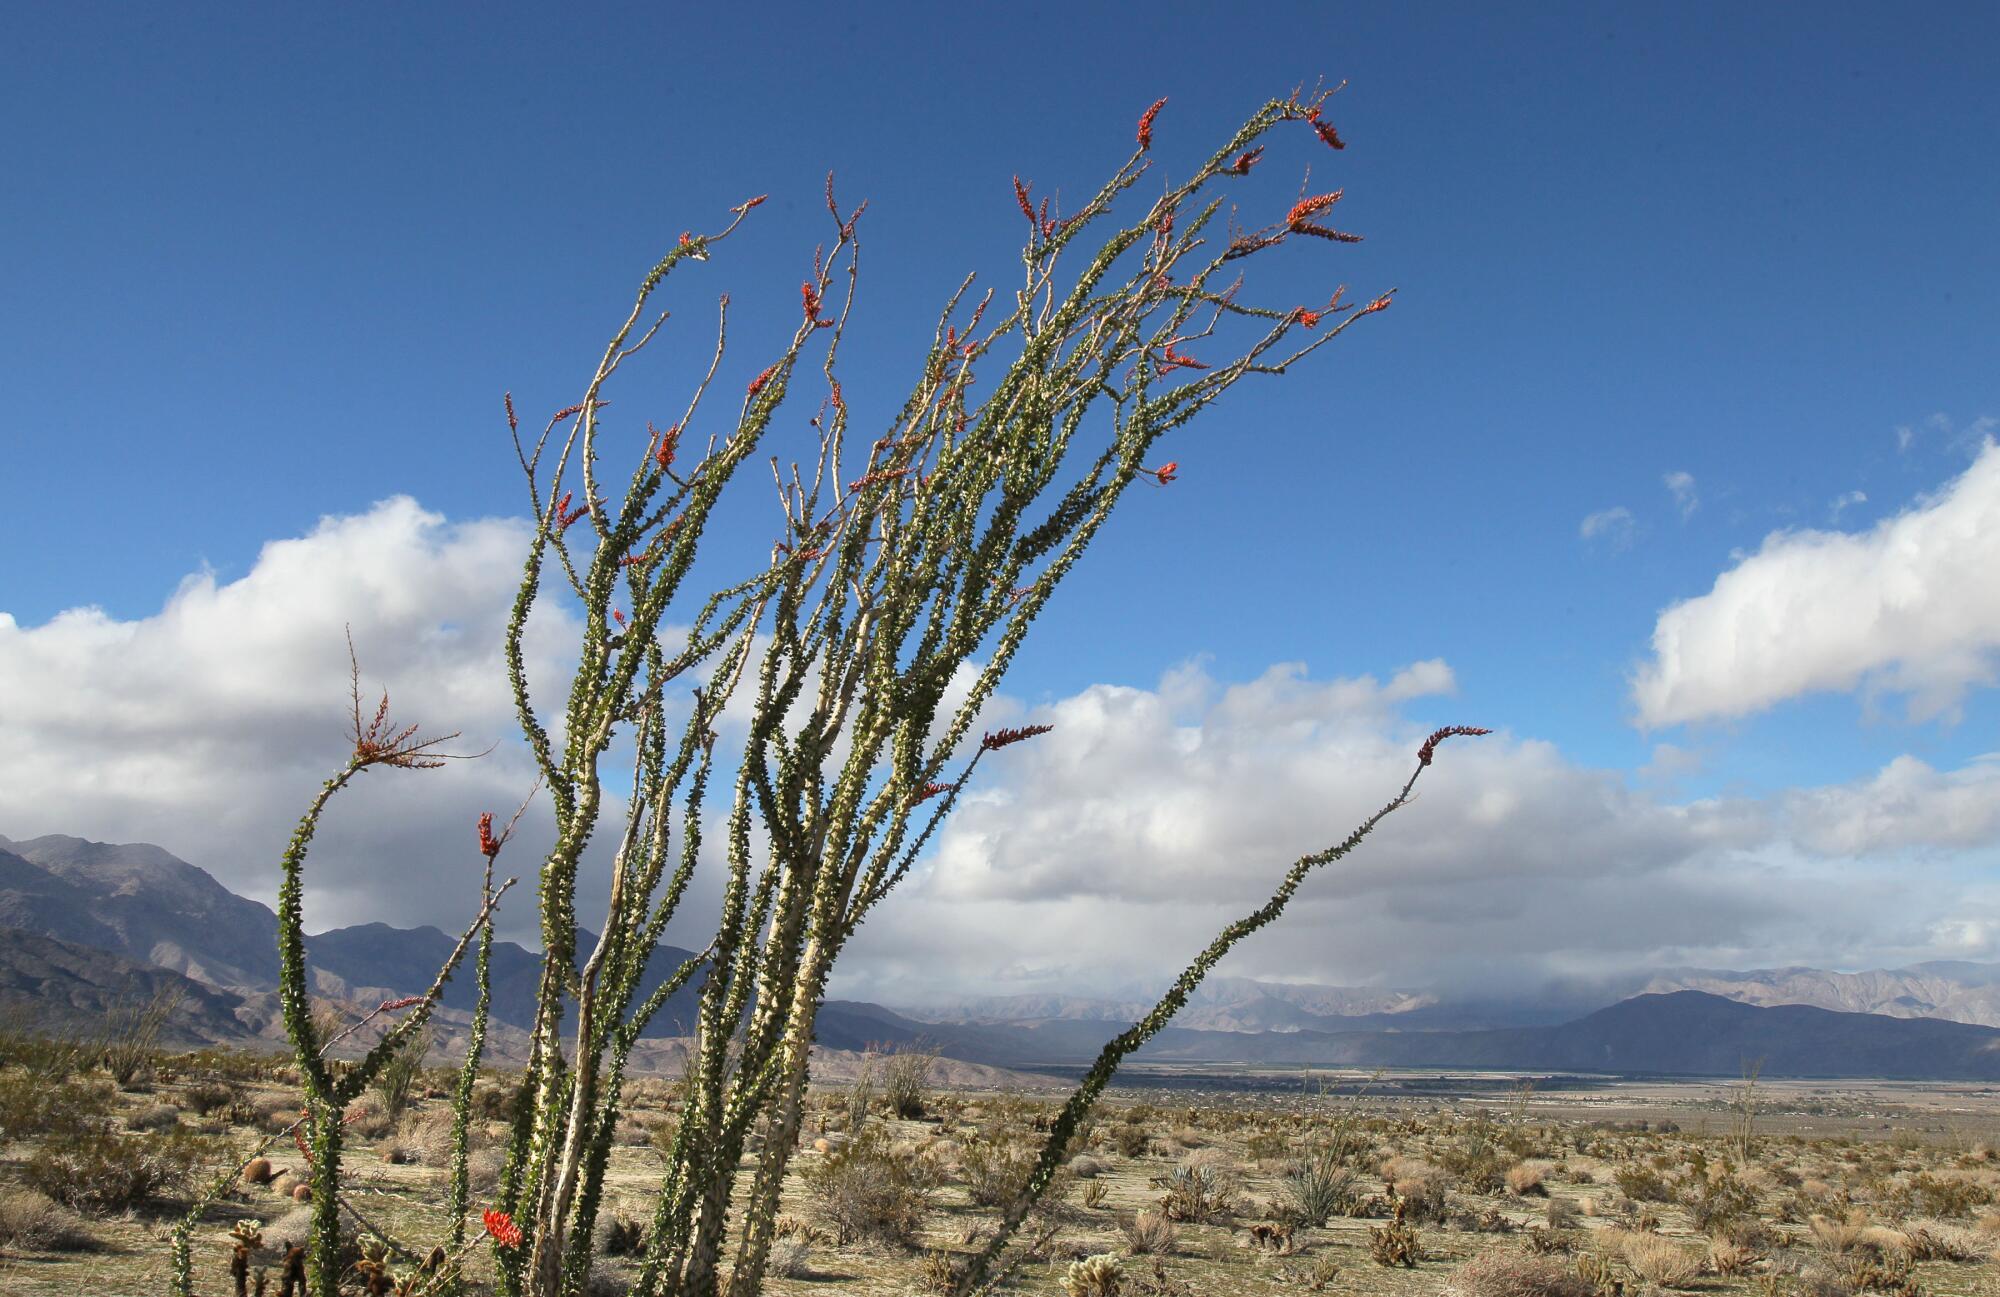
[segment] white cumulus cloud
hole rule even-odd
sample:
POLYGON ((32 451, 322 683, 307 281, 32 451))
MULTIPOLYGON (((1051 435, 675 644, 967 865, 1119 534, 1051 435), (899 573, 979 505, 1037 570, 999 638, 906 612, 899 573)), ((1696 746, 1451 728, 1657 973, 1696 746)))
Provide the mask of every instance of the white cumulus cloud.
POLYGON ((1968 688, 1993 684, 2000 640, 2000 463, 2000 449, 1989 439, 1968 468, 1940 491, 1865 531, 1781 530, 1719 577, 1710 592, 1667 608, 1656 621, 1650 659, 1639 666, 1632 685, 1639 723, 1650 727, 1747 715, 1807 693, 1861 689, 1905 696, 1912 720, 1950 714, 1968 688))

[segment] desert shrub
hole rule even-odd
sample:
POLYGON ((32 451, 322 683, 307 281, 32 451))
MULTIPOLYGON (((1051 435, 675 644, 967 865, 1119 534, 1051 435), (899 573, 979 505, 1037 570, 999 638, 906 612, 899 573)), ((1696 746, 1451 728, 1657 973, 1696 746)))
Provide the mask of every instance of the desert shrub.
POLYGON ((929 1082, 939 1056, 933 1051, 912 1049, 890 1054, 882 1067, 881 1095, 891 1116, 902 1119, 915 1119, 924 1116, 929 1095, 929 1082))
POLYGON ((771 1248, 767 1264, 767 1273, 778 1277, 792 1279, 811 1278, 812 1272, 810 1261, 811 1245, 807 1239, 795 1235, 776 1239, 771 1248))
POLYGON ((424 1063, 433 1042, 433 1033, 427 1026, 414 1034, 408 1043, 394 1052, 376 1073, 370 1084, 375 1094, 380 1097, 384 1115, 392 1120, 400 1119, 419 1087, 424 1063))
POLYGON ((1483 1194, 1497 1192, 1504 1186, 1506 1172, 1514 1159, 1493 1138, 1489 1122, 1472 1122, 1467 1132, 1439 1153, 1438 1163, 1465 1192, 1483 1194))
POLYGON ((1906 1227, 1903 1231, 1906 1251, 1914 1262, 1942 1261, 1966 1264, 1980 1263, 1991 1259, 1992 1246, 1976 1232, 1936 1221, 1925 1221, 1906 1227))
POLYGON ((137 1131, 158 1131, 171 1130, 179 1125, 179 1110, 171 1104, 155 1103, 141 1106, 126 1114, 125 1123, 128 1130, 137 1131))
POLYGON ((1940 1218, 1968 1218, 1975 1208, 1990 1204, 1993 1200, 1993 1191, 1982 1184, 1957 1176, 1937 1176, 1927 1173, 1919 1173, 1899 1187, 1890 1199, 1890 1204, 1906 1214, 1940 1218))
POLYGON ((642 1254, 644 1245, 644 1228, 640 1221, 618 1214, 612 1218, 603 1232, 602 1251, 608 1256, 636 1256, 642 1254))
POLYGON ((1639 1202, 1671 1202, 1674 1197, 1673 1188, 1658 1170, 1636 1162, 1620 1166, 1614 1173, 1613 1178, 1619 1190, 1626 1198, 1639 1202))
POLYGON ((133 1085, 153 1070, 159 1037, 183 995, 177 985, 165 984, 145 1003, 134 1002, 116 1006, 106 1013, 99 1034, 90 1051, 94 1063, 109 1073, 120 1087, 133 1085))
POLYGON ((1245 1148, 1246 1156, 1255 1161, 1262 1162, 1276 1161, 1285 1157, 1290 1148, 1290 1142, 1282 1132, 1265 1130, 1255 1132, 1247 1138, 1245 1148))
POLYGON ((1083 1207, 1094 1210, 1103 1206, 1108 1197, 1108 1190, 1102 1180, 1091 1180, 1086 1183, 1080 1198, 1083 1207))
POLYGON ((1169 1172, 1165 1192, 1160 1203, 1161 1211, 1168 1219, 1180 1222, 1207 1223, 1226 1217, 1231 1211, 1238 1182, 1233 1172, 1224 1161, 1197 1153, 1186 1158, 1169 1172))
POLYGON ((1756 1250, 1725 1237, 1715 1237, 1710 1240, 1707 1257, 1708 1266, 1718 1275, 1727 1278, 1745 1275, 1759 1258, 1756 1250))
POLYGON ((395 1128, 397 1117, 390 1113, 386 1101, 377 1094, 371 1093, 360 1097, 349 1108, 343 1124, 346 1131, 352 1135, 364 1139, 379 1139, 387 1135, 395 1128))
POLYGON ((11 1068, 0 1072, 0 1142, 30 1137, 45 1138, 84 1131, 103 1124, 108 1118, 116 1096, 104 1083, 83 1078, 67 1079, 52 1083, 29 1071, 11 1068))
POLYGON ((1475 1257, 1454 1273, 1445 1290, 1448 1297, 1597 1297, 1598 1288, 1577 1275, 1563 1263, 1546 1257, 1524 1257, 1498 1252, 1488 1252, 1475 1257))
POLYGON ((1107 1173, 1110 1167, 1100 1159, 1089 1154, 1079 1154, 1068 1163, 1070 1173, 1080 1179, 1088 1180, 1107 1173))
POLYGON ((1703 1270, 1704 1258, 1663 1237, 1643 1231, 1619 1230, 1609 1240, 1625 1263, 1643 1281, 1661 1287, 1684 1287, 1699 1277, 1703 1270))
POLYGON ((1550 1228, 1560 1230, 1579 1228, 1582 1212, 1575 1200, 1552 1197, 1545 1203, 1544 1216, 1550 1228))
POLYGON ((75 1252, 93 1249, 99 1245, 84 1220, 45 1193, 32 1189, 0 1190, 0 1245, 22 1250, 75 1252))
POLYGON ((1292 1162, 1285 1170, 1283 1182, 1288 1200, 1285 1213, 1294 1222, 1323 1228, 1331 1216, 1347 1214, 1364 1195, 1362 1185, 1357 1175, 1339 1161, 1331 1149, 1323 1148, 1292 1162))
POLYGON ((144 1205, 162 1194, 185 1187, 210 1150, 204 1138, 183 1132, 123 1136, 103 1130, 62 1135, 39 1146, 23 1168, 23 1179, 29 1185, 61 1203, 85 1211, 106 1212, 144 1205))
POLYGON ((1755 1215, 1759 1203, 1755 1192, 1735 1177, 1727 1174, 1715 1176, 1699 1176, 1683 1187, 1679 1196, 1693 1226, 1699 1232, 1710 1233, 1727 1226, 1739 1219, 1755 1215))
POLYGON ((1145 1126, 1125 1122, 1112 1127, 1109 1136, 1111 1147, 1121 1156, 1132 1158, 1144 1156, 1150 1147, 1151 1138, 1145 1126))
POLYGON ((1022 1143, 1001 1137, 968 1141, 960 1153, 959 1162, 969 1198, 975 1205, 989 1207, 1006 1205, 1018 1193, 1035 1165, 1038 1151, 1022 1143))
POLYGON ((203 1116, 211 1116, 228 1111, 236 1104, 238 1097, 237 1089, 224 1079, 197 1082, 186 1087, 184 1091, 185 1104, 192 1111, 203 1116))
POLYGON ((1506 1190, 1516 1196, 1547 1196, 1548 1191, 1544 1182, 1547 1171, 1546 1165, 1536 1162, 1522 1162, 1508 1168, 1503 1177, 1506 1190))
POLYGON ((907 1245, 915 1242, 931 1209, 933 1196, 942 1178, 933 1161, 910 1150, 893 1148, 878 1128, 868 1128, 822 1158, 805 1173, 806 1188, 819 1214, 842 1243, 860 1240, 907 1245))
POLYGON ((1119 1223, 1124 1242, 1124 1250, 1130 1255, 1168 1255, 1173 1252, 1177 1238, 1177 1229, 1171 1220, 1158 1212, 1142 1211, 1132 1215, 1121 1217, 1119 1223))
POLYGON ((1376 1264, 1386 1267, 1402 1266, 1413 1269, 1424 1257, 1420 1233, 1400 1218, 1384 1226, 1370 1228, 1370 1257, 1376 1264))

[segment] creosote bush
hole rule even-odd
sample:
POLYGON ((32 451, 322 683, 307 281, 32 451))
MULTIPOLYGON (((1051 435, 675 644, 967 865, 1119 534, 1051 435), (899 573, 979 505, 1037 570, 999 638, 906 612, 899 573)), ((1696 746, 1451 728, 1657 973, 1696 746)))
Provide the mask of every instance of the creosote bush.
MULTIPOLYGON (((752 1297, 770 1265, 779 1195, 800 1136, 813 1028, 836 958, 861 924, 904 879, 987 761, 1050 728, 1039 724, 982 732, 978 723, 1037 620, 1134 486, 1168 487, 1181 473, 1164 444, 1244 379, 1292 372, 1392 297, 1254 300, 1239 273, 1255 258, 1334 250, 1358 238, 1331 225, 1338 189, 1278 205, 1245 199, 1264 218, 1239 228, 1222 190, 1292 145, 1318 159, 1345 145, 1325 116, 1331 92, 1272 100, 1175 182, 1156 178, 1151 153, 1161 100, 1141 117, 1135 149, 1104 184, 1067 212, 1016 179, 1012 197, 1026 224, 1018 287, 979 294, 964 282, 910 356, 915 379, 898 395, 849 399, 841 348, 855 300, 862 212, 827 196, 828 244, 802 267, 798 317, 787 338, 753 340, 748 382, 723 373, 734 339, 725 295, 699 377, 673 410, 649 422, 614 382, 641 351, 672 336, 656 296, 729 251, 763 197, 739 204, 719 231, 684 234, 650 271, 577 400, 525 432, 510 395, 506 418, 532 507, 533 528, 502 649, 523 738, 554 820, 555 840, 534 869, 543 969, 499 1184, 475 1202, 469 1131, 486 1028, 495 912, 517 880, 496 875, 513 827, 482 817, 475 837, 482 877, 471 919, 429 991, 342 1024, 314 1016, 304 940, 307 857, 335 796, 369 771, 423 770, 457 757, 449 742, 363 703, 358 664, 351 684, 352 748, 311 799, 279 864, 280 1003, 299 1078, 313 1222, 304 1257, 314 1297, 331 1297, 338 1282, 344 1146, 361 1098, 424 1033, 445 982, 469 960, 478 1000, 457 1084, 445 1237, 433 1241, 455 1265, 472 1247, 491 1247, 501 1296, 571 1297, 592 1281, 607 1163, 619 1129, 631 1051, 667 999, 686 988, 697 1000, 694 1041, 668 1133, 633 1290, 639 1297, 752 1297), (643 994, 643 975, 708 846, 720 860, 712 940, 643 994), (709 522, 767 468, 779 503, 766 553, 714 556, 709 522), (581 630, 567 682, 530 681, 523 638, 532 612, 560 601, 581 630), (590 842, 608 843, 607 910, 578 914, 579 874, 590 842), (380 1033, 357 1061, 334 1061, 328 1050, 368 1026, 380 1033)), ((1052 1186, 1118 1064, 1162 1029, 1218 960, 1281 914, 1310 874, 1343 858, 1409 797, 1441 740, 1485 731, 1454 725, 1429 736, 1403 786, 1349 834, 1283 869, 1263 904, 1221 929, 1145 1016, 1110 1041, 1007 1181, 998 1224, 949 1280, 958 1294, 980 1289, 1052 1186)), ((811 1170, 821 1210, 847 1235, 911 1239, 927 1204, 929 1170, 883 1144, 857 1119, 851 1142, 811 1170)), ((177 1237, 177 1291, 187 1294, 190 1215, 177 1237)), ((890 1076, 891 1108, 907 1116, 923 1097, 890 1076)), ((1321 273, 1300 262, 1280 282, 1321 273)))

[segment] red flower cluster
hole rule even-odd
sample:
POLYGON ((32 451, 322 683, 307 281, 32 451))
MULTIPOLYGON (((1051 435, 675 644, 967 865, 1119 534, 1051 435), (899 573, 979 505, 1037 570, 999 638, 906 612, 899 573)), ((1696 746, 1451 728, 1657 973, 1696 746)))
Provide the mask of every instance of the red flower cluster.
POLYGON ((1391 304, 1392 298, 1386 294, 1373 300, 1360 310, 1359 315, 1365 315, 1387 309, 1391 304))
POLYGON ((1227 174, 1247 175, 1265 151, 1264 146, 1259 146, 1237 156, 1225 170, 1227 174))
POLYGON ((801 286, 805 317, 815 328, 831 327, 835 321, 819 317, 822 306, 820 293, 811 282, 804 282, 801 286))
POLYGON ((747 389, 747 395, 754 397, 763 389, 778 368, 778 363, 773 363, 752 380, 747 389))
POLYGON ((1341 200, 1345 190, 1337 190, 1329 193, 1302 199, 1288 212, 1285 225, 1295 230, 1310 222, 1311 218, 1325 211, 1341 200))
POLYGON ((511 1220, 509 1213, 489 1208, 483 1212, 483 1224, 486 1233, 494 1239, 496 1247, 510 1249, 519 1247, 523 1241, 523 1230, 511 1220))
POLYGON ((1030 199, 1029 189, 1016 174, 1013 179, 1013 188, 1018 205, 1031 224, 1037 224, 1037 218, 1030 199))
POLYGON ((1333 149, 1340 150, 1346 147, 1345 143, 1341 140, 1333 126, 1329 123, 1320 121, 1315 118, 1312 123, 1315 131, 1323 142, 1333 149))
POLYGON ((741 215, 765 202, 769 195, 758 195, 731 209, 735 213, 741 215))
POLYGON ((980 746, 982 751, 994 751, 1009 745, 1049 732, 1053 729, 1053 725, 1039 725, 1026 727, 1006 728, 984 734, 980 746))
POLYGON ((1436 747, 1441 741, 1454 736, 1482 736, 1492 733, 1490 729, 1468 726, 1456 725, 1439 728, 1429 735, 1421 747, 1418 754, 1419 765, 1426 767, 1432 763, 1436 747))
POLYGON ((1163 374, 1177 368, 1183 367, 1198 370, 1206 370, 1209 366, 1175 350, 1174 345, 1170 342, 1164 347, 1159 370, 1163 374))
POLYGON ((1141 151, 1149 150, 1152 142, 1152 129, 1156 116, 1168 100, 1163 97, 1154 103, 1143 113, 1138 122, 1137 142, 1141 151))
POLYGON ((1150 475, 1155 478, 1160 485, 1164 485, 1176 479, 1178 475, 1178 461, 1170 461, 1159 467, 1152 469, 1141 468, 1140 472, 1150 475))
POLYGON ((421 995, 413 995, 396 999, 386 1000, 378 1004, 377 1013, 393 1012, 422 1002, 425 997, 421 995))
POLYGON ((914 806, 929 800, 952 789, 954 785, 935 782, 931 782, 924 785, 922 789, 912 798, 910 804, 914 806))
POLYGON ((559 531, 566 530, 588 513, 588 505, 579 505, 572 509, 571 504, 574 492, 566 492, 556 506, 555 511, 559 531))
POLYGON ((1311 329, 1316 327, 1322 317, 1322 312, 1299 307, 1294 314, 1296 319, 1304 328, 1311 329))
POLYGON ((678 437, 681 431, 681 424, 675 424, 663 433, 658 432, 649 422, 648 427, 652 442, 652 448, 650 452, 660 469, 664 470, 670 467, 675 457, 678 437))
POLYGON ((493 817, 492 812, 484 812, 479 816, 478 827, 479 849, 482 856, 490 860, 497 856, 501 848, 502 841, 494 836, 492 829, 493 817))

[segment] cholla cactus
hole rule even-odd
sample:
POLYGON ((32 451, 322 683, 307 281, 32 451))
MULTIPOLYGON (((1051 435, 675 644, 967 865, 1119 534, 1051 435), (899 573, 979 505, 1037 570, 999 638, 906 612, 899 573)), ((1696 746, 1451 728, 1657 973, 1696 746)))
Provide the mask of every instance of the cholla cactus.
POLYGON ((1071 1263, 1062 1281, 1062 1286, 1067 1297, 1118 1297, 1124 1276, 1123 1267, 1116 1257, 1104 1253, 1071 1263))
MULTIPOLYGON (((735 394, 717 381, 728 340, 726 296, 706 373, 664 427, 609 414, 613 378, 667 323, 652 300, 674 274, 718 257, 763 198, 743 202, 716 233, 686 234, 649 272, 578 400, 524 435, 510 396, 506 410, 536 519, 504 646, 522 732, 553 810, 557 838, 537 870, 544 966, 518 1115, 495 1203, 466 1201, 465 1120, 482 1037, 493 911, 511 882, 492 881, 504 836, 478 826, 486 874, 476 915, 430 993, 415 1000, 360 1062, 334 1072, 308 1005, 301 906, 306 852, 332 797, 366 768, 424 768, 449 754, 379 706, 370 722, 354 687, 354 751, 310 805, 283 859, 280 916, 284 1016, 307 1092, 304 1136, 316 1214, 308 1255, 314 1297, 335 1292, 343 1112, 394 1052, 423 1028, 442 984, 477 936, 480 1010, 458 1092, 449 1253, 491 1246, 502 1296, 571 1297, 589 1281, 603 1180, 632 1049, 669 995, 698 987, 698 1025, 634 1294, 749 1297, 759 1291, 777 1226, 776 1203, 800 1130, 813 1026, 836 956, 861 923, 905 876, 986 759, 1048 728, 974 729, 1034 622, 1135 482, 1164 487, 1181 475, 1159 446, 1246 376, 1283 374, 1391 301, 1255 304, 1243 298, 1232 262, 1302 244, 1329 251, 1354 238, 1325 224, 1339 193, 1308 197, 1258 230, 1217 233, 1218 189, 1259 163, 1284 129, 1302 150, 1343 145, 1322 118, 1325 95, 1272 100, 1179 182, 1120 214, 1151 162, 1161 105, 1146 110, 1135 150, 1102 187, 1067 214, 1016 178, 1013 198, 1028 223, 1019 288, 973 298, 969 279, 950 299, 916 361, 917 377, 876 434, 853 431, 840 353, 854 299, 861 209, 841 209, 828 182, 829 246, 805 271, 798 323, 735 394), (687 585, 719 503, 754 457, 769 460, 780 506, 770 551, 706 594, 687 585), (643 997, 642 976, 711 837, 725 856, 720 911, 708 947, 643 997), (531 692, 522 640, 529 615, 553 583, 580 609, 583 631, 569 685, 531 692), (610 840, 609 911, 583 924, 575 903, 585 844, 610 840), (739 749, 718 753, 723 714, 748 717, 739 749), (604 763, 617 744, 632 755, 616 782, 622 802, 607 789, 604 763), (788 406, 817 376, 820 392, 807 414, 788 406), (466 1241, 467 1213, 484 1206, 490 1228, 466 1241), (805 430, 805 453, 771 444, 805 430), (535 703, 565 697, 559 723, 535 703), (750 1151, 748 1191, 735 1183, 750 1151)), ((1158 1031, 1223 953, 1279 914, 1309 871, 1338 859, 1406 799, 1441 733, 1398 795, 1341 843, 1293 863, 1267 904, 1217 935, 1149 1016, 1112 1042, 1060 1115, 996 1233, 954 1282, 975 1289, 1053 1179, 1071 1138, 1121 1059, 1158 1031)))

